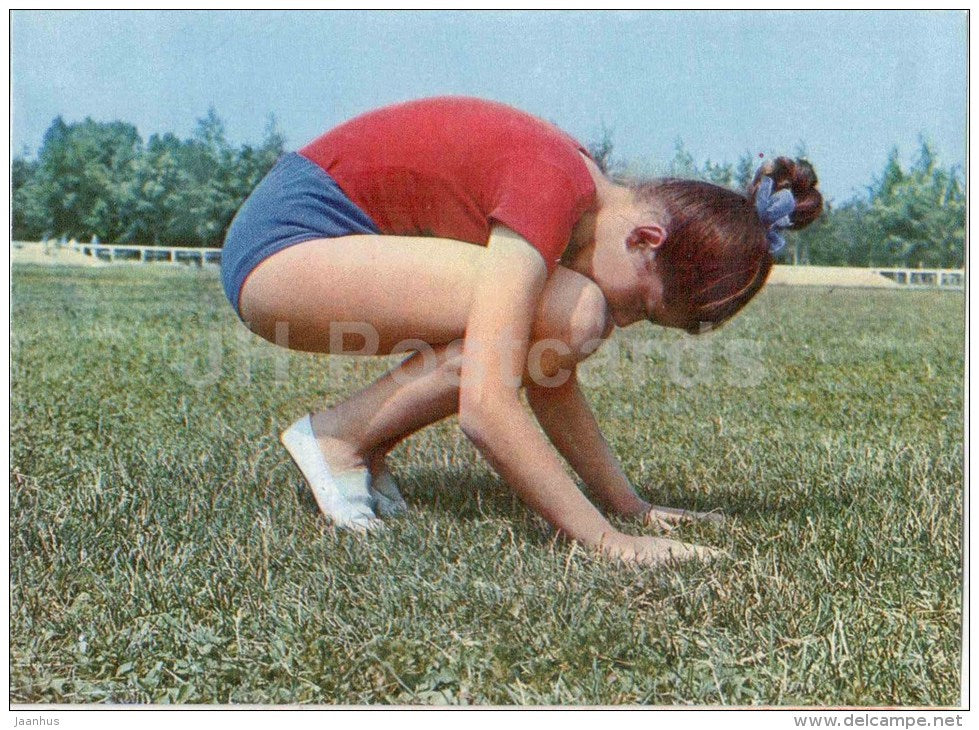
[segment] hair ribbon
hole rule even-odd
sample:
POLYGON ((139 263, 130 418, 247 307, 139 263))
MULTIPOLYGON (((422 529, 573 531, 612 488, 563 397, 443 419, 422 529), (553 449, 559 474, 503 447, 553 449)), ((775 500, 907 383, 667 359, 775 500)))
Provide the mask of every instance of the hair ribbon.
POLYGON ((774 256, 782 250, 786 244, 785 238, 780 234, 779 230, 791 227, 790 215, 795 211, 796 202, 791 190, 785 189, 774 192, 774 182, 771 177, 765 176, 761 180, 756 196, 755 203, 757 212, 762 223, 766 228, 766 239, 769 245, 769 251, 774 256))

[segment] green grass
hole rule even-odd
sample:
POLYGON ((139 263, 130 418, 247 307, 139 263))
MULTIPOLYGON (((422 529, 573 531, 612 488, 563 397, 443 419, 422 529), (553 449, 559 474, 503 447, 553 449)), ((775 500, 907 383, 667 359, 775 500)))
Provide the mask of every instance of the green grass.
POLYGON ((597 415, 638 489, 659 504, 725 510, 728 525, 684 527, 681 538, 722 548, 733 558, 714 565, 654 570, 605 563, 555 538, 488 469, 451 420, 415 436, 391 458, 412 512, 367 541, 328 528, 276 439, 279 429, 310 407, 334 401, 384 370, 386 361, 288 354, 286 377, 276 379, 271 347, 240 331, 213 272, 147 267, 93 269, 16 266, 13 272, 10 538, 12 703, 319 703, 953 705, 960 703, 963 410, 963 298, 961 293, 770 288, 734 323, 698 342, 714 360, 712 381, 685 388, 696 358, 674 354, 683 336, 642 326, 616 335, 619 346, 585 373, 597 415), (730 343, 753 350, 766 375, 759 383, 730 343), (221 378, 203 377, 213 344, 221 378))

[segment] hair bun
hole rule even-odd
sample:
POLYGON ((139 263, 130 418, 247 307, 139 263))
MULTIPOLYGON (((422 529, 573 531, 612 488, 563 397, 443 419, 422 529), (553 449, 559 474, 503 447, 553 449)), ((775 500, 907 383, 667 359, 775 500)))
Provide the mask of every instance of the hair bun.
POLYGON ((754 203, 761 179, 766 176, 772 178, 775 190, 790 189, 796 202, 795 210, 790 216, 792 230, 798 230, 814 222, 822 212, 823 198, 817 187, 818 181, 814 168, 807 160, 801 159, 793 160, 787 157, 778 157, 762 165, 757 172, 748 191, 750 202, 754 203))

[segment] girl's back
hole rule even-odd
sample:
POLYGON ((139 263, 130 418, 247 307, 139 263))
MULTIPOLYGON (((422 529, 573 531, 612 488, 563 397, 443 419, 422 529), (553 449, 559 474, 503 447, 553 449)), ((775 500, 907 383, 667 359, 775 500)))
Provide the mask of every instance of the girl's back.
POLYGON ((588 153, 580 143, 554 126, 531 115, 496 102, 462 97, 437 97, 390 106, 364 114, 332 130, 298 151, 330 174, 355 204, 366 212, 384 234, 434 236, 485 245, 493 222, 499 222, 520 233, 543 254, 549 267, 555 265, 569 239, 574 224, 594 200, 595 185, 581 155, 588 153))

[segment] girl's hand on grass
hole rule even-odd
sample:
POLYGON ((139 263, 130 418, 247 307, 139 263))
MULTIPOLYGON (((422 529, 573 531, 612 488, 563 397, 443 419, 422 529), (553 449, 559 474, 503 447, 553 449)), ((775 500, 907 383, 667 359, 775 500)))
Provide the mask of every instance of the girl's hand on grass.
POLYGON ((722 552, 705 547, 657 537, 627 535, 622 533, 609 533, 604 535, 599 549, 602 554, 626 562, 633 562, 653 566, 660 566, 685 562, 692 560, 708 561, 723 556, 722 552))
POLYGON ((707 522, 721 525, 724 521, 723 513, 717 512, 697 512, 680 509, 652 505, 642 516, 642 521, 645 526, 661 532, 669 532, 682 525, 698 522, 707 522))

